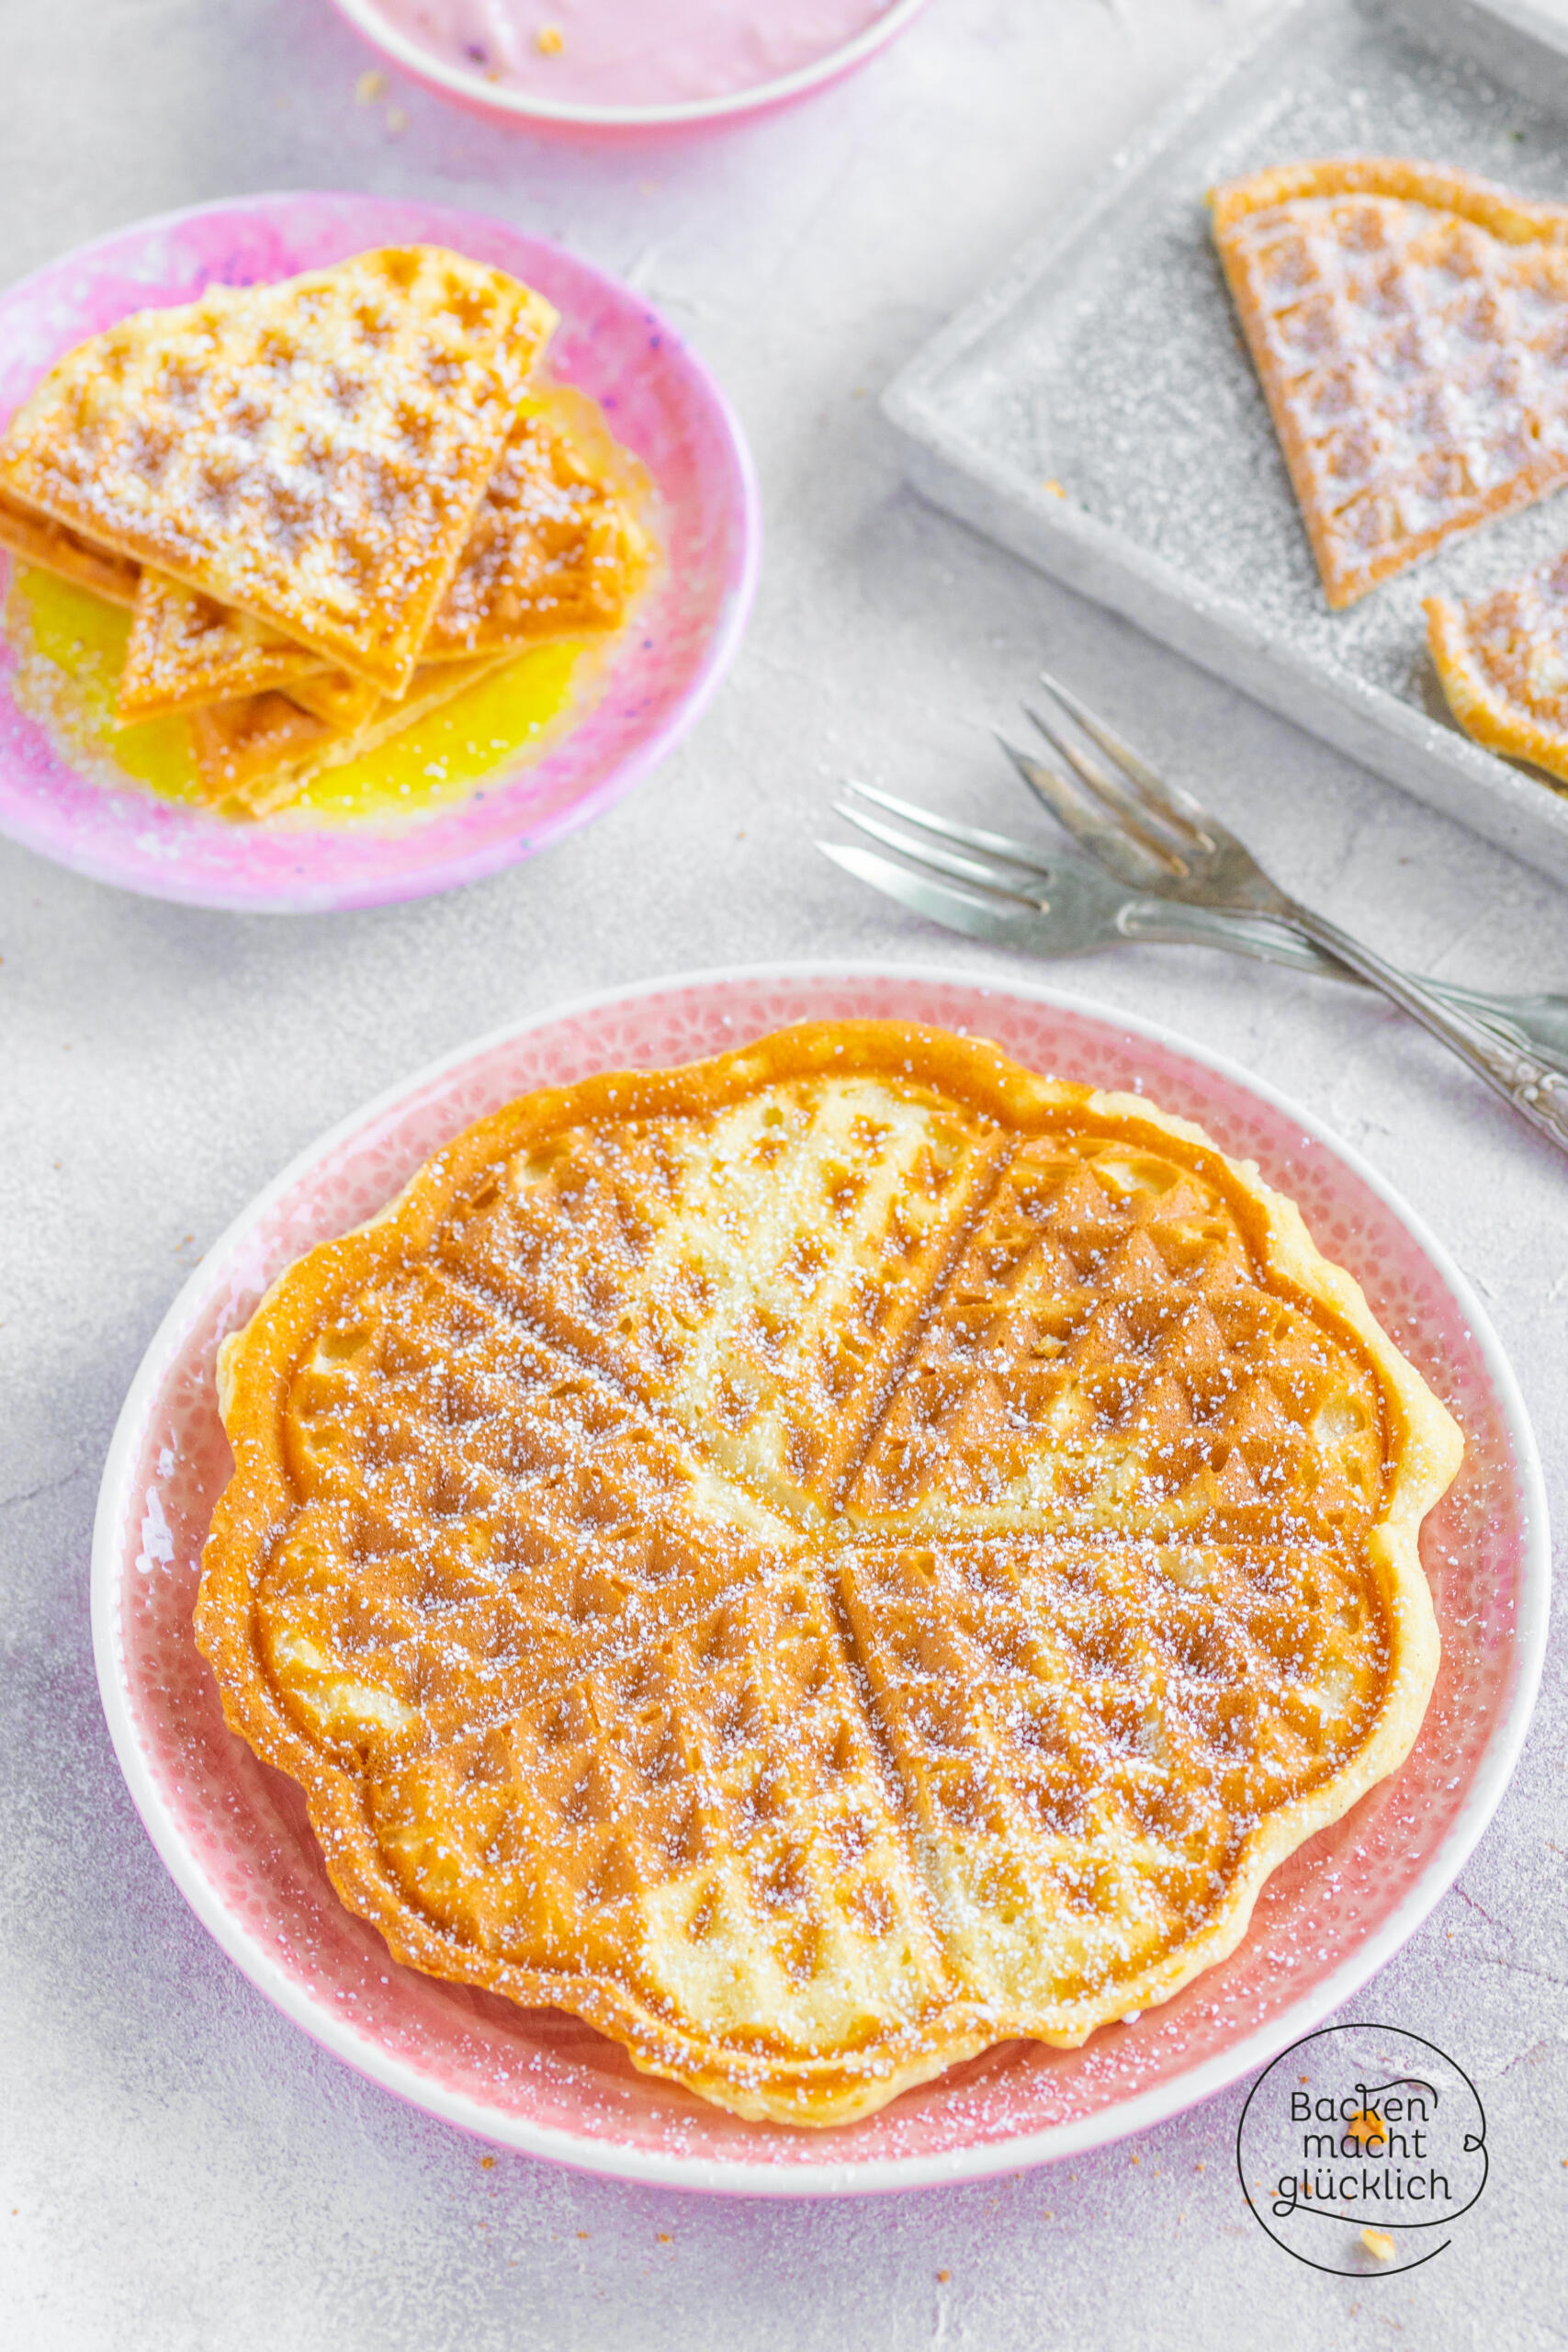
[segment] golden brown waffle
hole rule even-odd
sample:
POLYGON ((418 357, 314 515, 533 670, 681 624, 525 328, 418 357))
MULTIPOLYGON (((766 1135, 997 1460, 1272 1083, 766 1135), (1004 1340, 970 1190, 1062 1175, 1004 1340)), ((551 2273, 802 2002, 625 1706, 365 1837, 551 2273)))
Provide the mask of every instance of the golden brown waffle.
POLYGON ((1283 1199, 1146 1101, 1037 1079, 988 1046, 891 1023, 812 1023, 686 1069, 612 1075, 529 1097, 468 1129, 427 1164, 386 1216, 298 1262, 220 1352, 220 1396, 237 1465, 208 1540, 196 1626, 233 1727, 303 1786, 333 1884, 410 1964, 590 2019, 636 2060, 742 2115, 822 2125, 863 2114, 985 2045, 1018 2034, 1074 2047, 1099 2025, 1162 2000, 1235 1947, 1267 1873, 1405 1757, 1431 1690, 1438 1640, 1416 1539, 1462 1451, 1457 1429, 1283 1199))
POLYGON ((503 274, 435 247, 378 251, 275 286, 211 290, 183 310, 140 312, 78 347, 57 364, 0 437, 0 486, 26 506, 260 621, 396 695, 406 686, 555 315, 545 301, 503 274))
POLYGON ((468 688, 505 657, 484 656, 470 662, 431 665, 417 672, 406 694, 396 701, 378 699, 367 718, 349 728, 338 726, 303 707, 298 699, 314 681, 294 684, 288 695, 269 690, 228 703, 207 705, 189 713, 187 721, 194 761, 206 796, 231 816, 258 818, 287 805, 314 775, 373 751, 468 688))
POLYGON ((1461 726, 1478 741, 1508 756, 1530 762, 1568 783, 1568 553, 1483 597, 1467 603, 1438 597, 1426 600, 1430 650, 1447 700, 1461 726))
POLYGON ((523 646, 554 637, 604 631, 618 627, 651 564, 651 541, 638 516, 652 494, 641 467, 610 436, 596 403, 572 388, 551 385, 528 395, 484 496, 458 568, 438 609, 423 650, 423 659, 436 660, 523 646))
POLYGON ((1394 158, 1292 164, 1220 187, 1211 195, 1215 242, 1273 417, 1331 607, 1343 607, 1458 531, 1535 500, 1568 477, 1568 207, 1529 204, 1467 174, 1394 158))
POLYGON ((121 606, 134 606, 138 592, 140 569, 136 563, 96 546, 73 531, 0 493, 0 545, 26 563, 43 568, 121 606))
POLYGON ((382 698, 378 687, 330 666, 321 656, 292 642, 264 624, 145 568, 137 587, 132 628, 118 692, 117 715, 121 725, 271 692, 288 694, 320 718, 344 729, 362 725, 382 698))
MULTIPOLYGON (((383 706, 395 707, 367 681, 337 669, 322 668, 294 676, 286 691, 298 705, 341 732, 354 732, 366 726, 383 706)), ((418 691, 422 673, 417 669, 404 697, 418 691)))
MULTIPOLYGON (((618 627, 650 563, 651 546, 636 513, 649 494, 639 468, 608 434, 595 402, 566 387, 552 387, 527 398, 485 492, 457 569, 421 648, 422 661, 464 660, 558 637, 602 632, 618 627)), ((362 725, 379 696, 375 686, 332 669, 322 658, 252 618, 145 570, 118 695, 121 723, 276 690, 340 729, 362 725)))
POLYGON ((195 765, 206 797, 233 815, 258 815, 287 801, 319 765, 326 749, 338 739, 335 730, 282 693, 269 690, 231 702, 205 706, 188 714, 188 734, 195 765))

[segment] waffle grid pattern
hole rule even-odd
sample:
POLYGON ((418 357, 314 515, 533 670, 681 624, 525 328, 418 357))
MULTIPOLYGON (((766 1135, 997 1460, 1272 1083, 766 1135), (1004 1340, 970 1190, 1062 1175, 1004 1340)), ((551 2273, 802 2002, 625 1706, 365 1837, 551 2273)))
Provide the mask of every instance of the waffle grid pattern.
MULTIPOLYGON (((556 386, 525 398, 478 506, 454 574, 418 650, 421 664, 499 654, 563 635, 617 628, 650 564, 649 543, 630 510, 649 496, 639 468, 617 448, 583 398, 556 386)), ((244 613, 146 569, 130 574, 135 616, 117 702, 121 722, 280 691, 344 733, 364 726, 381 696, 376 684, 334 669, 325 658, 244 613)), ((60 530, 38 518, 38 531, 60 530)))
POLYGON ((6 431, 0 481, 17 498, 112 549, 255 617, 397 695, 406 686, 432 616, 447 586, 554 313, 504 275, 434 249, 389 249, 273 288, 214 289, 182 311, 137 313, 62 361, 6 431))
POLYGON ((295 798, 316 775, 371 752, 505 658, 551 640, 604 639, 619 628, 653 568, 651 481, 584 393, 535 376, 556 312, 519 280, 444 248, 388 247, 276 284, 213 287, 195 304, 134 313, 65 354, 0 435, 0 546, 133 610, 115 710, 118 726, 182 716, 203 801, 230 818, 262 819, 295 798))
MULTIPOLYGON (((711 1116, 585 1123, 539 1147, 484 1159, 412 1254, 317 1326, 287 1386, 281 1457, 296 1510, 260 1577, 253 1636, 293 1732, 350 1785, 377 1849, 394 1948, 421 1965, 556 1999, 616 2031, 638 2059, 744 2112, 833 2121, 1013 2031, 1076 2045, 1095 2024, 1171 1992, 1241 1932, 1235 1894, 1259 1832, 1339 1781, 1369 1743, 1392 1686, 1393 1625, 1367 1544, 1387 1491, 1380 1399, 1352 1341, 1303 1307, 1269 1297, 1235 1211, 1190 1163, 1100 1133, 1020 1144, 920 1087, 817 1082, 751 1089, 711 1116), (1115 1474, 1041 1491, 979 1529, 930 1503, 929 1443, 895 1529, 842 1513, 899 1430, 902 1403, 956 1322, 976 1359, 999 1317, 1005 1359, 1022 1310, 998 1286, 1066 1262, 1068 1324, 1122 1316, 1115 1393, 1074 1374, 1077 1465, 1109 1442, 1115 1474), (788 1478, 778 1408, 822 1373, 820 1324, 772 1333, 776 1385, 751 1391, 752 1420, 709 1413, 674 1339, 699 1301, 705 1373, 732 1363, 772 1280, 766 1202, 787 1199, 791 1232, 830 1236, 816 1285, 850 1265, 864 1328, 890 1335, 852 1384, 842 1442, 788 1478), (1200 1354, 1186 1378, 1231 1400, 1182 1472, 1181 1508, 1137 1516, 1170 1424, 1171 1356, 1145 1344, 1140 1412, 1126 1347, 1217 1316, 1204 1287, 1273 1331, 1281 1374, 1200 1354), (712 1249, 714 1185, 748 1244, 742 1282, 712 1249), (1214 1474, 1213 1454, 1252 1460, 1239 1502, 1214 1474), (802 1206, 809 1182, 835 1204, 836 1229, 802 1206), (863 1279, 868 1255, 884 1269, 874 1312, 863 1279), (1155 1264, 1165 1307, 1147 1313, 1155 1264)), ((1059 1423, 1061 1386, 1004 1396, 1002 1423, 1059 1423)), ((987 1427, 960 1401, 959 1488, 982 1481, 987 1427)))
POLYGON ((1479 599, 1464 602, 1438 596, 1426 601, 1429 645, 1439 681, 1456 718, 1475 740, 1511 757, 1528 760, 1568 784, 1568 558, 1566 553, 1479 599))
POLYGON ((1215 232, 1227 277, 1269 400, 1331 607, 1344 607, 1456 532, 1538 498, 1568 477, 1568 209, 1511 207, 1485 184, 1403 163, 1303 165, 1233 185, 1215 195, 1215 232))

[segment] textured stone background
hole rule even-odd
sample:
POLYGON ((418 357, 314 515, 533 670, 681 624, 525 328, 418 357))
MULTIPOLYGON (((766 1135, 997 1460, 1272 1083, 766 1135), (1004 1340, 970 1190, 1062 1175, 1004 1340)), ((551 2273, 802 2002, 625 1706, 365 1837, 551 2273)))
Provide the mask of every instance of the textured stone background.
MULTIPOLYGON (((1308 2274, 1266 2241, 1240 2204, 1230 2157, 1242 2086, 1133 2143, 998 2184, 862 2203, 754 2206, 655 2193, 482 2151, 328 2061, 255 1995, 189 1917, 131 1813, 99 1714, 88 1644, 87 1558, 96 1484, 113 1419, 143 1347, 190 1262, 280 1164, 358 1102, 483 1027, 573 993, 692 966, 813 952, 987 964, 861 894, 810 850, 834 774, 847 768, 1005 822, 1014 802, 978 723, 1003 717, 1043 653, 1218 804, 1303 892, 1408 961, 1494 986, 1568 985, 1563 898, 1551 887, 914 502, 874 403, 890 372, 1255 6, 1242 0, 946 0, 865 76, 788 117, 708 144, 622 155, 527 143, 396 86, 375 110, 353 103, 367 55, 321 0, 12 0, 0 12, 0 267, 8 277, 142 213, 247 189, 347 184, 470 203, 565 239, 660 302, 718 369, 753 436, 771 533, 757 616, 731 677, 694 737, 628 804, 537 862, 454 897, 332 920, 233 919, 117 896, 0 844, 0 1347, 4 1704, 0 1716, 0 2335, 21 2352, 658 2346, 1271 2347, 1313 2352, 1371 2343, 1537 2352, 1568 2340, 1568 1962, 1564 1940, 1563 1671, 1554 1657, 1519 1776, 1461 1883, 1364 1997, 1364 2011, 1430 2036, 1471 2069, 1491 2118, 1492 2185, 1444 2257, 1405 2278, 1364 2283, 1308 2274)), ((1366 1151, 1429 1220, 1483 1288, 1526 1387, 1562 1509, 1568 1169, 1404 1023, 1346 991, 1190 951, 1125 951, 1060 975, 1088 1000, 1160 1015, 1283 1086, 1366 1151)))

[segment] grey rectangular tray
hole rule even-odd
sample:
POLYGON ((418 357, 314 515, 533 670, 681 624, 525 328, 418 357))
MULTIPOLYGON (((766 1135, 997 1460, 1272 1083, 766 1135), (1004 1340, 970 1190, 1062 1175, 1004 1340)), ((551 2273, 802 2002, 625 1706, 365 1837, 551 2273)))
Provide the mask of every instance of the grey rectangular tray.
POLYGON ((1209 234, 1204 191, 1216 182, 1275 163, 1342 153, 1394 153, 1465 166, 1531 195, 1568 198, 1568 26, 1517 0, 1301 0, 1272 19, 1245 51, 1201 79, 1078 206, 1028 248, 902 371, 885 395, 885 412, 908 440, 910 479, 933 501, 1540 869, 1568 883, 1568 794, 1469 741, 1449 718, 1427 653, 1422 598, 1437 590, 1472 595, 1568 545, 1568 492, 1462 537, 1341 615, 1328 612, 1258 381, 1238 333, 1209 234))

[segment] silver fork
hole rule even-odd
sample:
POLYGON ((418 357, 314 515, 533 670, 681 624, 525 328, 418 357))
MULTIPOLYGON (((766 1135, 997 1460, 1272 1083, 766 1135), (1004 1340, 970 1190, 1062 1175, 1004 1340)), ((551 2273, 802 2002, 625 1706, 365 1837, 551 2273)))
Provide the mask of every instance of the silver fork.
POLYGON ((1187 907, 1272 919, 1359 975, 1446 1045, 1536 1129, 1568 1154, 1568 1080, 1541 1058, 1389 963, 1336 923, 1280 888, 1237 838, 1188 793, 1162 782, 1146 762, 1048 673, 1042 680, 1053 699, 1111 764, 1080 748, 1033 707, 1025 707, 1033 724, 1071 771, 1069 775, 1004 741, 1004 748, 1035 794, 1118 878, 1187 907))
MULTIPOLYGON (((981 940, 1043 956, 1077 955, 1128 943, 1202 944, 1361 985, 1359 976, 1277 922, 1171 901, 1118 882, 1104 867, 1060 849, 1050 854, 1000 833, 957 822, 865 784, 848 780, 835 809, 848 823, 920 869, 916 872, 853 845, 818 841, 817 846, 843 870, 931 921, 981 940), (897 820, 898 831, 856 801, 897 820)), ((1568 1073, 1568 996, 1502 996, 1427 978, 1424 985, 1535 1051, 1556 1069, 1568 1073)))

